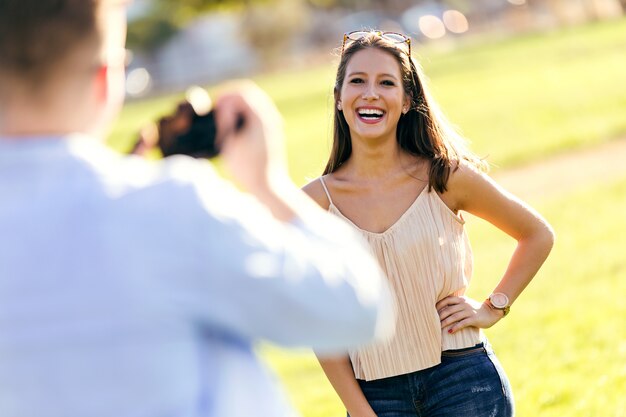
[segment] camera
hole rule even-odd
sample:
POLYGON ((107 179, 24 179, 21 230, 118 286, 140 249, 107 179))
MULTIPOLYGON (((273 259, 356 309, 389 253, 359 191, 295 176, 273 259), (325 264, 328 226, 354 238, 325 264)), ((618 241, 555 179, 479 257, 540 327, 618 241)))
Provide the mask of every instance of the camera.
MULTIPOLYGON (((207 92, 199 87, 192 87, 187 92, 185 101, 179 104, 176 112, 172 115, 161 118, 158 123, 158 145, 164 157, 176 154, 182 154, 194 157, 211 158, 219 155, 219 148, 216 142, 216 127, 214 110, 209 111, 212 103, 207 92)), ((237 123, 239 128, 242 123, 237 123)))
MULTIPOLYGON (((186 99, 180 103, 173 114, 160 118, 156 124, 146 126, 141 132, 137 141, 129 152, 141 154, 157 146, 162 152, 163 157, 179 154, 191 156, 197 158, 211 158, 217 156, 220 151, 217 139, 217 128, 215 118, 215 111, 211 109, 211 101, 207 92, 199 87, 193 87, 187 90, 186 99)), ((222 134, 225 138, 241 129, 245 122, 243 116, 239 115, 236 119, 234 129, 222 134)))
POLYGON ((190 110, 183 110, 184 116, 187 120, 179 122, 178 124, 185 123, 185 128, 177 130, 170 127, 168 123, 176 124, 176 121, 159 121, 159 146, 164 157, 176 154, 180 154, 187 155, 198 158, 211 158, 219 155, 219 149, 216 144, 216 127, 215 123, 214 112, 212 111, 204 115, 200 115, 194 112, 192 107, 190 110))

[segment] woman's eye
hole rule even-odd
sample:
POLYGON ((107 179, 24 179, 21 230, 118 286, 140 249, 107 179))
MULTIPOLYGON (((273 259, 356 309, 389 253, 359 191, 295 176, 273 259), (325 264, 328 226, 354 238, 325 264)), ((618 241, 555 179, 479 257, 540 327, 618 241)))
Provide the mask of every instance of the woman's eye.
POLYGON ((354 78, 350 80, 350 83, 357 84, 359 84, 364 82, 362 78, 354 78))
POLYGON ((383 85, 388 86, 395 86, 395 82, 391 80, 384 80, 380 83, 383 85))

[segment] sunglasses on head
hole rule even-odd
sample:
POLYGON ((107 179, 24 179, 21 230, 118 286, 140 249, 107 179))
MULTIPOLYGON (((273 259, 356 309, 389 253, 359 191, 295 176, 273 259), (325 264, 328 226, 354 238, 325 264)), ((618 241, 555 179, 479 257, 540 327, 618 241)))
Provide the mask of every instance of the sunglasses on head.
POLYGON ((395 44, 403 45, 407 45, 407 52, 410 57, 411 53, 411 42, 410 38, 402 34, 394 32, 374 31, 353 31, 345 34, 344 33, 341 53, 343 54, 343 52, 348 42, 353 42, 374 34, 391 42, 395 44))

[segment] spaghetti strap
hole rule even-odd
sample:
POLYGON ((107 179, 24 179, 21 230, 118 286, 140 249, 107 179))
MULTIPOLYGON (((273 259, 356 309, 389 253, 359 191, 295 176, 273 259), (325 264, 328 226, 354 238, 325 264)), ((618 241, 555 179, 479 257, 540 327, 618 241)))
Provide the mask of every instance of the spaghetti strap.
POLYGON ((326 185, 323 179, 323 177, 319 177, 319 179, 322 185, 325 192, 330 203, 330 205, 334 205, 334 204, 331 197, 326 185))

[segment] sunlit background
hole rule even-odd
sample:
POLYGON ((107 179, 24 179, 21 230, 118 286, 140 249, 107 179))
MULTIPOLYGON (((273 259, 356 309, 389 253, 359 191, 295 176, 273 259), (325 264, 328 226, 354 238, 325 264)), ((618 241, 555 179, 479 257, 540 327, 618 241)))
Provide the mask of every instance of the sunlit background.
POLYGON ((182 88, 192 83, 208 83, 235 76, 246 76, 274 68, 278 65, 306 61, 327 52, 348 29, 374 28, 405 33, 411 36, 414 42, 427 43, 434 41, 456 44, 481 36, 498 37, 579 25, 587 22, 619 18, 623 14, 624 0, 454 0, 446 1, 378 0, 268 0, 264 1, 208 0, 135 0, 131 8, 129 43, 135 54, 129 73, 128 94, 134 97, 182 88))
MULTIPOLYGON (((139 127, 172 110, 190 85, 203 85, 213 95, 220 81, 250 76, 272 96, 285 119, 290 175, 299 186, 320 175, 330 148, 332 98, 337 52, 344 32, 366 28, 403 32, 412 38, 412 53, 423 65, 436 100, 471 143, 472 148, 491 163, 493 176, 544 214, 557 230, 557 245, 544 268, 513 306, 510 316, 486 332, 512 380, 519 416, 626 417, 626 218, 626 0, 442 0, 438 1, 310 0, 221 1, 213 0, 135 0, 131 10, 128 46, 134 54, 127 75, 127 105, 109 140, 110 146, 125 152, 135 140, 139 127)), ((279 375, 296 407, 306 417, 344 416, 345 412, 309 351, 288 352, 265 344, 258 350, 279 375)), ((499 280, 513 247, 512 240, 479 220, 470 218, 468 224, 477 266, 469 295, 482 300, 499 280)))

